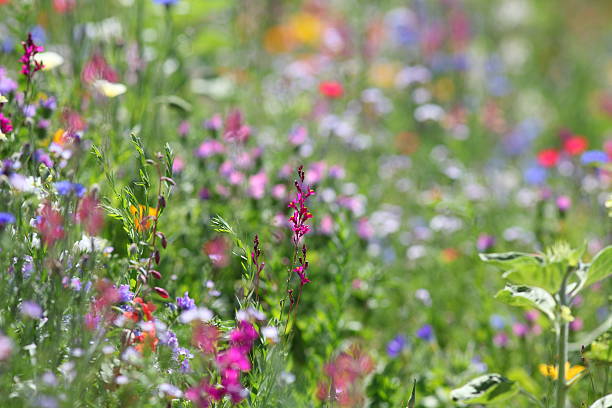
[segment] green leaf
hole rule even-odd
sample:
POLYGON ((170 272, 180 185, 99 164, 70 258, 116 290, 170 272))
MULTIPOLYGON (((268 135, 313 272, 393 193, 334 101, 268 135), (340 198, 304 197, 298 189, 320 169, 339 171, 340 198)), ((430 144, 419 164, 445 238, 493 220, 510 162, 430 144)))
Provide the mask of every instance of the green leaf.
POLYGON ((552 295, 542 288, 519 285, 506 285, 506 287, 498 292, 495 297, 499 300, 510 305, 523 307, 536 308, 544 313, 549 318, 554 321, 555 318, 554 311, 556 303, 552 295))
POLYGON ((519 388, 517 384, 498 374, 493 373, 481 376, 474 379, 462 387, 451 391, 451 397, 454 402, 458 402, 466 404, 486 404, 495 403, 506 400, 518 392, 519 388))
POLYGON ((591 405, 590 408, 611 408, 612 406, 612 394, 608 394, 608 395, 602 398, 601 398, 591 405))
POLYGON ((610 364, 612 363, 612 331, 608 331, 600 336, 598 338, 585 348, 584 356, 588 359, 610 364))
POLYGON ((414 379, 413 382, 413 387, 410 398, 409 399, 407 408, 413 408, 415 407, 416 399, 416 379, 414 379))
POLYGON ((503 278, 515 284, 533 286, 543 288, 550 292, 556 292, 560 287, 565 269, 563 263, 559 262, 547 263, 541 255, 516 252, 509 252, 507 253, 480 254, 480 258, 484 261, 499 267, 505 271, 503 278))
POLYGON ((587 287, 596 282, 605 278, 612 273, 612 246, 608 246, 599 252, 595 257, 592 262, 587 275, 587 279, 584 286, 587 287))

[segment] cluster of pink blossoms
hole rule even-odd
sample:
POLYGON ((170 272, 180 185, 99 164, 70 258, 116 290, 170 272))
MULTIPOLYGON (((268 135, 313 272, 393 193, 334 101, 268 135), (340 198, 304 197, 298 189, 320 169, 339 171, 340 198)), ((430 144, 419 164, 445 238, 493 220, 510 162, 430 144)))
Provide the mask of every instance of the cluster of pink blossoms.
POLYGON ((291 202, 287 205, 294 210, 293 215, 288 219, 292 225, 293 237, 292 239, 295 246, 297 246, 303 236, 310 232, 310 226, 306 224, 306 221, 313 217, 306 205, 306 201, 310 196, 315 194, 314 190, 304 183, 305 174, 303 170, 303 166, 298 167, 298 175, 299 179, 294 182, 297 191, 295 200, 289 201, 291 202))
MULTIPOLYGON (((212 401, 219 401, 227 395, 234 404, 241 402, 248 394, 248 391, 242 385, 240 381, 240 376, 242 372, 250 371, 251 365, 248 355, 253 345, 254 341, 258 338, 258 334, 254 326, 248 320, 241 320, 236 328, 229 333, 229 348, 218 353, 215 360, 218 368, 221 380, 220 384, 212 385, 207 379, 203 379, 200 384, 187 390, 184 395, 200 408, 206 408, 210 406, 212 401)), ((217 341, 211 342, 207 335, 207 340, 203 343, 212 344, 216 344, 213 348, 208 347, 206 350, 215 350, 217 341)))
POLYGON ((30 80, 36 72, 44 68, 42 62, 34 60, 34 56, 39 53, 44 51, 44 48, 35 44, 32 38, 31 32, 29 33, 26 41, 22 42, 24 53, 19 61, 22 63, 21 73, 25 76, 30 80))

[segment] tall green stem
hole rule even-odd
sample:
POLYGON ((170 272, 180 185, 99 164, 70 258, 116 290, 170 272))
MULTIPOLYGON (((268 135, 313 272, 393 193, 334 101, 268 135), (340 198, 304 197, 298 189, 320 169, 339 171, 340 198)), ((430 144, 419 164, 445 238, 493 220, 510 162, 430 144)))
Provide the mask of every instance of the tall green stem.
MULTIPOLYGON (((559 320, 560 326, 558 340, 558 357, 557 361, 558 365, 558 375, 556 388, 556 408, 566 408, 566 394, 567 390, 566 381, 566 363, 568 360, 568 322, 562 317, 563 310, 561 310, 561 315, 559 320)), ((568 271, 563 280, 559 294, 560 306, 561 309, 566 308, 568 303, 567 296, 567 280, 569 273, 568 271)))

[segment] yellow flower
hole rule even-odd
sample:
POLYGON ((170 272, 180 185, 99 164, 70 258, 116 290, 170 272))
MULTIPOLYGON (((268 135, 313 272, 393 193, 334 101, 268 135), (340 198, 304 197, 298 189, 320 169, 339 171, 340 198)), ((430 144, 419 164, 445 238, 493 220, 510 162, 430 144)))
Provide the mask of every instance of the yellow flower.
POLYGON ((323 25, 320 19, 316 16, 310 13, 301 12, 295 15, 290 19, 289 24, 294 36, 299 42, 310 45, 316 45, 320 40, 323 30, 323 25))
MULTIPOLYGON (((565 367, 565 377, 566 381, 570 381, 573 379, 586 369, 584 366, 578 365, 571 367, 569 362, 566 362, 565 367)), ((550 365, 544 364, 539 364, 539 370, 542 375, 549 377, 555 380, 558 378, 558 367, 550 365)))
POLYGON ((8 99, 4 96, 1 94, 0 95, 0 103, 7 103, 8 101, 8 99))
POLYGON ((130 213, 134 216, 134 223, 138 231, 142 232, 150 228, 149 220, 152 218, 157 217, 157 209, 152 207, 148 207, 140 204, 138 209, 134 206, 130 204, 130 213))
POLYGON ((100 79, 95 81, 94 81, 93 85, 95 89, 108 98, 112 98, 120 95, 126 92, 128 88, 124 84, 118 83, 114 83, 104 80, 100 79))

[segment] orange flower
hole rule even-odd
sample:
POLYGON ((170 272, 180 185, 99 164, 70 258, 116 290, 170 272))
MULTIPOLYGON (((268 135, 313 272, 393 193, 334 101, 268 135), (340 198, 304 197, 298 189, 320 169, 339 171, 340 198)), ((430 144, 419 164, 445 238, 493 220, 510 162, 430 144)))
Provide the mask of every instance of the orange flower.
POLYGON ((157 209, 152 207, 148 207, 140 204, 138 209, 134 206, 130 204, 130 212, 134 217, 134 223, 138 231, 142 232, 150 228, 150 219, 157 217, 157 209))
MULTIPOLYGON (((565 362, 565 377, 566 381, 570 381, 580 374, 581 372, 585 370, 585 366, 578 365, 571 367, 569 362, 565 362)), ((558 367, 550 365, 544 364, 539 364, 539 370, 542 375, 549 377, 555 380, 558 378, 558 367)))
POLYGON ((136 350, 142 353, 145 346, 147 346, 152 350, 150 351, 155 351, 159 340, 156 336, 155 326, 151 324, 151 329, 144 331, 138 336, 134 337, 134 342, 139 343, 135 346, 136 350))

